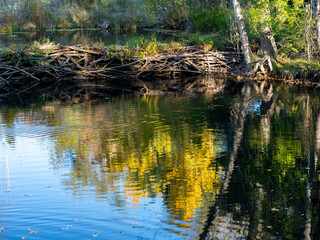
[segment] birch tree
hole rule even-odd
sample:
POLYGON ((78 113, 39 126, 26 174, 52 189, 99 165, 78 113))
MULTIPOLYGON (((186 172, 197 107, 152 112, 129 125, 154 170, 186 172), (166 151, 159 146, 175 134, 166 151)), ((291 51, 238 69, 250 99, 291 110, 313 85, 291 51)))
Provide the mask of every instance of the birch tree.
POLYGON ((314 12, 316 24, 316 31, 317 41, 317 45, 319 53, 320 53, 320 1, 318 0, 314 0, 314 4, 315 10, 314 12))
POLYGON ((239 31, 241 39, 242 44, 242 48, 244 56, 244 58, 247 69, 250 69, 253 63, 252 54, 249 43, 248 36, 245 26, 244 19, 239 1, 237 0, 232 0, 235 15, 238 23, 239 31))

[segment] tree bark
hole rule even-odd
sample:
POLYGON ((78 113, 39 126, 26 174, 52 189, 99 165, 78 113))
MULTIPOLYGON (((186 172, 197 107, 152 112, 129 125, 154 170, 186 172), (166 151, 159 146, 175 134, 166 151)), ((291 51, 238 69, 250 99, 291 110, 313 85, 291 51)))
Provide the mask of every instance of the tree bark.
POLYGON ((247 32, 245 26, 244 20, 240 4, 238 0, 232 0, 235 15, 238 23, 239 31, 241 39, 244 58, 247 69, 250 69, 252 65, 253 61, 252 57, 252 53, 250 47, 247 32))
POLYGON ((276 59, 277 49, 276 43, 274 37, 269 21, 270 17, 270 10, 268 5, 265 11, 265 15, 260 23, 261 25, 260 35, 261 47, 263 52, 263 56, 269 56, 273 58, 274 59, 276 59))
POLYGON ((319 0, 315 0, 315 5, 316 9, 315 14, 316 25, 316 29, 317 43, 318 51, 320 54, 320 4, 319 0))

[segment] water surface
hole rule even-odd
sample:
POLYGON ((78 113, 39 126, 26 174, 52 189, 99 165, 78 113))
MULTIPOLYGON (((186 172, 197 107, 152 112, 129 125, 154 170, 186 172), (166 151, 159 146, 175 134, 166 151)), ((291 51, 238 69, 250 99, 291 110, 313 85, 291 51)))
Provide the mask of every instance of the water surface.
POLYGON ((235 89, 226 91, 222 88, 212 94, 172 97, 124 97, 111 99, 107 102, 74 104, 45 103, 24 108, 1 106, 0 111, 1 144, 0 170, 0 239, 9 239, 103 239, 291 239, 316 238, 319 234, 319 182, 318 159, 320 147, 320 116, 319 95, 285 87, 249 83, 235 89))

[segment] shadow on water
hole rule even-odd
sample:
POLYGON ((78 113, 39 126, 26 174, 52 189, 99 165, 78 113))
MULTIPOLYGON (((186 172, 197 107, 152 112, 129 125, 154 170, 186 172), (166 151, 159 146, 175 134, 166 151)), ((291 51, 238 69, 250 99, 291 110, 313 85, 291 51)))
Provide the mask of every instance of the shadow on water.
MULTIPOLYGON (((108 202, 113 211, 121 209, 122 218, 130 218, 125 214, 133 208, 142 211, 149 205, 160 208, 155 202, 161 198, 161 215, 151 214, 142 217, 136 212, 136 217, 141 218, 146 229, 152 232, 162 232, 168 239, 168 233, 180 238, 222 239, 316 239, 319 235, 319 186, 320 114, 319 95, 280 85, 250 82, 237 82, 219 78, 208 77, 155 81, 136 81, 130 88, 131 94, 107 99, 103 102, 91 102, 77 103, 76 98, 81 98, 81 94, 70 99, 70 104, 54 102, 30 105, 26 108, 12 107, 2 107, 0 111, 2 124, 8 145, 15 146, 16 137, 45 138, 50 143, 49 158, 50 167, 61 179, 63 190, 75 197, 85 198, 93 195, 100 202, 108 202), (160 218, 158 230, 152 230, 145 226, 160 218)), ((97 85, 83 92, 105 98, 104 87, 97 85)), ((129 239, 136 239, 138 235, 131 235, 129 239)), ((90 214, 100 217, 99 213, 90 214)), ((104 232, 102 228, 96 231, 104 232)))
POLYGON ((129 95, 134 96, 141 96, 145 95, 152 96, 210 96, 218 94, 223 94, 227 92, 236 92, 244 84, 228 79, 223 76, 215 75, 217 76, 198 76, 181 78, 161 79, 149 79, 119 78, 103 80, 71 80, 53 81, 50 83, 40 83, 34 88, 24 91, 13 91, 12 94, 6 94, 0 95, 0 100, 5 104, 25 105, 47 101, 63 101, 69 103, 77 103, 94 100, 106 100, 113 96, 129 95))

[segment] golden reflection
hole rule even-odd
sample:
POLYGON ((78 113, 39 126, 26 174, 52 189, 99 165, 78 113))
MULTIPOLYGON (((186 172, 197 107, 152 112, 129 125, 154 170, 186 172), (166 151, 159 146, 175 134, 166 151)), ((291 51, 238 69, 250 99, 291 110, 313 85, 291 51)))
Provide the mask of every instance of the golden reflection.
POLYGON ((158 105, 158 100, 145 98, 134 103, 126 101, 120 101, 116 106, 109 104, 97 107, 86 106, 82 108, 70 107, 58 107, 53 110, 53 106, 47 106, 42 109, 46 111, 54 112, 55 120, 50 123, 56 127, 69 128, 68 131, 61 131, 53 136, 54 144, 52 150, 53 165, 57 168, 62 167, 67 155, 72 156, 72 169, 64 183, 74 190, 74 194, 78 194, 79 185, 94 185, 98 195, 110 192, 121 193, 125 200, 133 205, 143 202, 142 197, 163 196, 166 207, 175 218, 188 222, 199 211, 204 212, 219 193, 220 185, 215 159, 217 154, 217 139, 214 133, 207 127, 205 123, 195 130, 187 123, 175 116, 168 116, 176 121, 175 125, 167 125, 161 112, 166 110, 167 104, 158 105))

